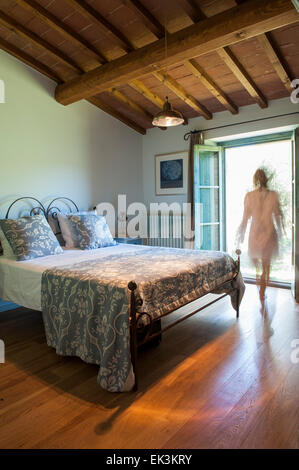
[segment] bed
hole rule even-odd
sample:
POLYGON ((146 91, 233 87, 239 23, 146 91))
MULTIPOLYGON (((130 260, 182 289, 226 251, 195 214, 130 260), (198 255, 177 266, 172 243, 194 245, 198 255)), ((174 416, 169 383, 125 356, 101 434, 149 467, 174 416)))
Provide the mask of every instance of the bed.
MULTIPOLYGON (((54 348, 58 354, 69 356, 77 356, 86 362, 99 365, 98 383, 106 390, 116 392, 136 390, 138 385, 138 373, 137 362, 139 346, 155 339, 160 339, 163 332, 229 294, 238 318, 239 308, 244 289, 244 285, 240 271, 240 258, 235 262, 227 253, 119 244, 113 246, 91 250, 64 250, 62 254, 41 257, 27 261, 16 261, 0 257, 0 298, 7 300, 31 309, 41 311, 48 345, 54 348), (179 308, 211 292, 222 295, 161 329, 161 319, 179 308)), ((50 203, 51 213, 55 216, 54 205, 50 203)))

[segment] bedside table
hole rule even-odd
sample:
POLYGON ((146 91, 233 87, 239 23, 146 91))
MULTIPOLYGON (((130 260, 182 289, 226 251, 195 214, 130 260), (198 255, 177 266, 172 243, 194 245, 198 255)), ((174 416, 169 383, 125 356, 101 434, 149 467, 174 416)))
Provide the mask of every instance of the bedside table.
POLYGON ((120 237, 115 237, 114 239, 117 243, 132 244, 138 245, 142 245, 142 239, 140 238, 120 237))

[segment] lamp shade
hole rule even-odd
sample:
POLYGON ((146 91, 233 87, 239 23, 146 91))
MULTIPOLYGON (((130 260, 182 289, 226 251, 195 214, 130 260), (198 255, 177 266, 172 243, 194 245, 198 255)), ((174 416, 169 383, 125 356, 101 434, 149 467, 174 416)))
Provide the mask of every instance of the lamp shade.
POLYGON ((184 119, 182 115, 179 111, 172 109, 171 105, 168 101, 168 97, 166 97, 166 100, 163 107, 162 111, 159 112, 153 119, 152 123, 154 126, 161 127, 165 127, 176 126, 184 123, 184 119))

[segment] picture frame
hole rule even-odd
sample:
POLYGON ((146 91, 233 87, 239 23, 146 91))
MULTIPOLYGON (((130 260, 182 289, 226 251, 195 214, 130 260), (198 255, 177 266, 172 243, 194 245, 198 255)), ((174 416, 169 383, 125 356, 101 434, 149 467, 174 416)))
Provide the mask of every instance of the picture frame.
POLYGON ((188 151, 182 151, 165 154, 161 154, 155 155, 155 191, 156 195, 174 195, 185 194, 187 193, 188 173, 188 151))

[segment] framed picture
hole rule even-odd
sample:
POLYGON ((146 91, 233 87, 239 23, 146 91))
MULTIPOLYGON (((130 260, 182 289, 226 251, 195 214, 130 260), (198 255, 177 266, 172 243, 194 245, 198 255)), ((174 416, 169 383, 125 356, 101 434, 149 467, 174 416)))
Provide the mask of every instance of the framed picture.
POLYGON ((187 194, 188 159, 188 151, 184 151, 182 152, 177 152, 169 154, 157 155, 155 157, 155 165, 156 187, 156 195, 168 195, 187 194))

